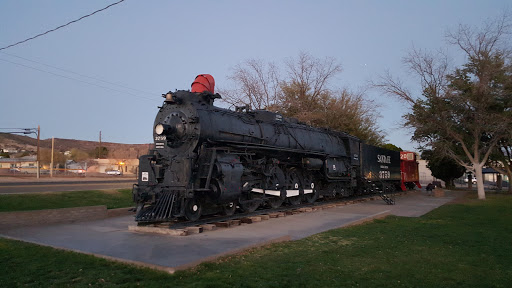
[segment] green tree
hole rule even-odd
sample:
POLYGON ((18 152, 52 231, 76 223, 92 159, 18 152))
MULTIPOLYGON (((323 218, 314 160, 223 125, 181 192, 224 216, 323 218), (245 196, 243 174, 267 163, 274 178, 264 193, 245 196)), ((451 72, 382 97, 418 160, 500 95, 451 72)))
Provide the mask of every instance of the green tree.
POLYGON ((403 61, 419 77, 423 94, 419 96, 413 94, 403 87, 400 81, 393 79, 389 74, 383 77, 382 82, 376 85, 386 92, 398 97, 411 105, 412 110, 404 116, 406 126, 414 128, 413 139, 435 151, 451 158, 460 165, 473 172, 477 178, 478 198, 485 199, 482 168, 487 162, 489 156, 496 148, 497 144, 504 135, 510 135, 510 128, 512 124, 512 92, 511 87, 512 73, 506 36, 511 32, 507 15, 499 19, 489 22, 480 30, 461 25, 457 31, 447 34, 448 42, 459 48, 466 56, 467 63, 449 73, 447 56, 440 54, 433 54, 413 49, 403 61))
POLYGON ((459 165, 456 161, 449 157, 439 155, 443 155, 432 150, 424 150, 421 155, 421 158, 428 161, 427 167, 431 170, 433 176, 444 181, 446 185, 446 188, 451 189, 455 188, 454 180, 463 176, 466 170, 463 166, 459 165))
POLYGON ((387 143, 382 145, 379 147, 394 151, 398 151, 399 152, 403 151, 403 149, 391 143, 387 143))
POLYGON ((9 153, 3 151, 3 149, 0 149, 0 158, 10 158, 10 157, 9 153))

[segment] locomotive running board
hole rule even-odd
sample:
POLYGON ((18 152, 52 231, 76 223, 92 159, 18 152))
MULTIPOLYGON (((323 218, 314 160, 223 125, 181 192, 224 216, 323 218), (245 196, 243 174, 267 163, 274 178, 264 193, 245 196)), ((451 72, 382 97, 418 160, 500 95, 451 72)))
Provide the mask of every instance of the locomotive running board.
POLYGON ((177 192, 175 191, 167 191, 162 193, 159 199, 152 205, 148 207, 142 209, 135 217, 135 221, 140 222, 150 222, 163 221, 170 220, 172 216, 172 212, 177 192))

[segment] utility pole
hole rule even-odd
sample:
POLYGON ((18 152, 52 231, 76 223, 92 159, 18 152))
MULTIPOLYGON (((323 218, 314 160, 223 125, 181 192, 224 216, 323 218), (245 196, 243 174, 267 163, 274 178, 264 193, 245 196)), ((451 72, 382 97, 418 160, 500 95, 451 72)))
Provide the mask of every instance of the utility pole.
POLYGON ((37 179, 41 178, 40 177, 40 127, 38 124, 37 133, 37 162, 36 160, 37 166, 37 179))
POLYGON ((99 133, 99 148, 98 155, 98 159, 101 159, 101 153, 102 155, 101 151, 102 153, 101 144, 101 130, 99 133))
POLYGON ((13 130, 15 131, 10 131, 4 132, 2 133, 17 134, 26 134, 24 135, 32 134, 36 134, 37 132, 37 145, 36 172, 36 176, 38 180, 40 177, 40 126, 38 125, 37 129, 35 128, 0 128, 0 130, 13 130))
POLYGON ((53 173, 54 159, 54 137, 52 137, 52 143, 51 158, 50 175, 50 177, 53 177, 53 173))

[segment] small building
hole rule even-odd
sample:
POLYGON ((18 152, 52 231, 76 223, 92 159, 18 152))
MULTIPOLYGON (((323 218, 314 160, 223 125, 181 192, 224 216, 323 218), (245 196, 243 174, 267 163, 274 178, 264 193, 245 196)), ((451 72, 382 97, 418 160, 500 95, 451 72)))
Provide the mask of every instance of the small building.
POLYGON ((106 171, 118 170, 125 174, 136 174, 138 167, 139 163, 139 159, 93 159, 91 165, 91 167, 89 167, 88 172, 106 173, 106 171))
POLYGON ((30 173, 36 173, 37 163, 37 156, 25 156, 18 158, 0 158, 0 172, 4 173, 8 172, 17 173, 15 172, 30 173))

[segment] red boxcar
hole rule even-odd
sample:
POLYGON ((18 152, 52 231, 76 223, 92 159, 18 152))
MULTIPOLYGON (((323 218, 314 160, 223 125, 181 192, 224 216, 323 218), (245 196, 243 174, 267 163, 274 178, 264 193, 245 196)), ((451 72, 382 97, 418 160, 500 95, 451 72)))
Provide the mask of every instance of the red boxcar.
POLYGON ((408 189, 414 189, 415 185, 416 187, 421 188, 419 181, 419 175, 418 164, 416 160, 416 153, 406 151, 400 152, 401 187, 402 191, 406 191, 408 189))

